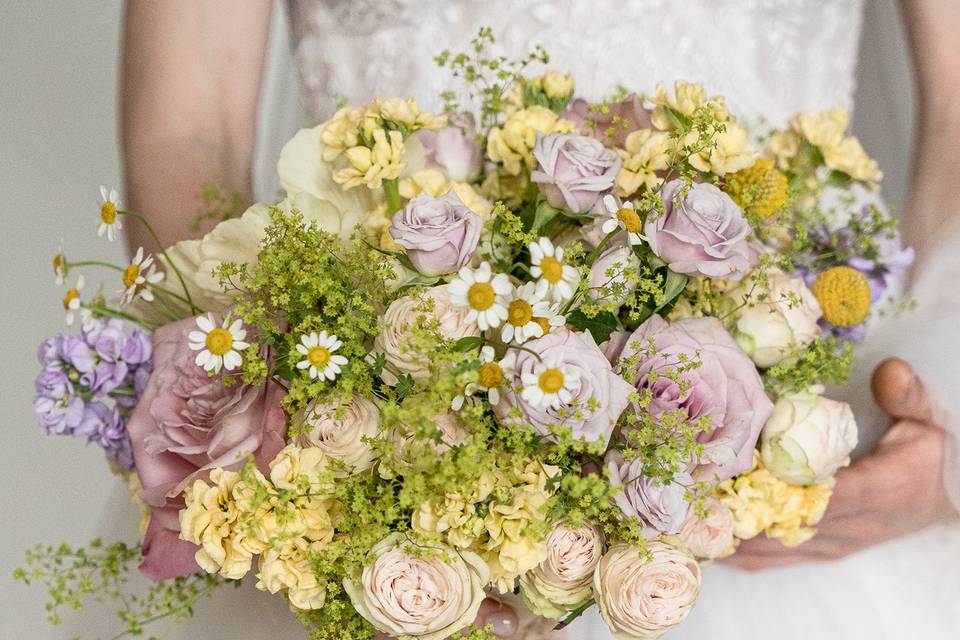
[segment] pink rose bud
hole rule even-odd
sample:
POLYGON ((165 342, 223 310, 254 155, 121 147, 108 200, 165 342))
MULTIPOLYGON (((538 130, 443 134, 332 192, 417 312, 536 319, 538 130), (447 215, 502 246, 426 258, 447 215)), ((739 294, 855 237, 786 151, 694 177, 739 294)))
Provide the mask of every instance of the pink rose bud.
POLYGON ((533 153, 540 165, 531 174, 531 180, 540 184, 540 188, 550 205, 577 214, 585 214, 591 211, 604 195, 611 193, 622 163, 618 155, 595 139, 575 134, 554 133, 545 136, 539 133, 533 153))
POLYGON ((413 266, 423 275, 434 276, 452 273, 469 263, 478 243, 482 226, 482 219, 467 207, 452 189, 442 197, 418 196, 409 201, 407 205, 393 216, 390 232, 396 243, 404 248, 413 266))

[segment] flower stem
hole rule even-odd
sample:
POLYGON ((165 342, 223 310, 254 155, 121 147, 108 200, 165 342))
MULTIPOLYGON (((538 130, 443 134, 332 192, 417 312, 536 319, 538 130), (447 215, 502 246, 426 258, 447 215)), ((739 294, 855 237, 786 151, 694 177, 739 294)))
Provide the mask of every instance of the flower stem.
POLYGON ((88 261, 67 262, 64 268, 68 271, 74 268, 93 266, 108 268, 119 271, 124 271, 123 267, 109 263, 100 261, 96 261, 86 260, 88 261))
POLYGON ((606 235, 592 252, 587 256, 586 265, 588 268, 592 266, 594 262, 598 259, 611 239, 621 232, 621 229, 618 227, 606 235))
POLYGON ((399 184, 397 179, 383 181, 383 188, 386 199, 388 216, 392 216, 392 214, 400 210, 403 206, 399 192, 399 184))

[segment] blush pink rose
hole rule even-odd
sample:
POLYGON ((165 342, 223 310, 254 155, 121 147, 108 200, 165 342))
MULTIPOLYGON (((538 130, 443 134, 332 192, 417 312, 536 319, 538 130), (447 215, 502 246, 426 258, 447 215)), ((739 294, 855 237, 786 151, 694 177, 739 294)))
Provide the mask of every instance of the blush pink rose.
POLYGON ((550 205, 567 210, 575 214, 586 214, 598 205, 603 196, 612 192, 622 163, 618 155, 593 138, 574 134, 555 133, 544 135, 538 133, 533 155, 538 161, 538 168, 530 174, 531 181, 539 184, 541 191, 550 205))
POLYGON ((263 471, 285 444, 286 417, 280 405, 284 390, 274 384, 258 387, 241 384, 225 385, 221 377, 211 377, 195 363, 196 353, 190 349, 187 334, 195 328, 195 320, 191 318, 158 328, 154 335, 153 371, 143 394, 128 423, 137 472, 143 487, 141 497, 153 510, 144 542, 141 572, 153 579, 167 579, 201 571, 193 559, 197 546, 179 539, 178 512, 183 506, 182 491, 196 479, 205 477, 214 468, 236 469, 244 464, 249 454, 253 454, 263 471))
POLYGON ((657 416, 668 411, 681 410, 693 421, 703 418, 709 419, 712 429, 701 434, 699 439, 705 446, 704 456, 696 464, 694 475, 697 479, 722 481, 750 468, 754 449, 763 426, 773 409, 755 365, 743 351, 718 319, 709 317, 684 319, 670 324, 657 314, 645 321, 631 336, 612 335, 603 352, 615 362, 639 352, 641 356, 637 364, 634 385, 639 391, 650 391, 651 399, 643 410, 657 416), (682 374, 689 386, 685 389, 665 375, 654 375, 676 370, 678 359, 682 356, 701 365, 682 374), (654 352, 647 346, 653 340, 654 352))

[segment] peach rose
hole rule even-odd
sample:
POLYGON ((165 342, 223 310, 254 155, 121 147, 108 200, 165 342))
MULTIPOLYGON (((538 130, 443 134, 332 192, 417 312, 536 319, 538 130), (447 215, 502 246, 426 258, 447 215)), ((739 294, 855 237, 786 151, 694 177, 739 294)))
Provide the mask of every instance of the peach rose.
POLYGON ((679 533, 679 537, 687 547, 696 557, 706 559, 715 559, 723 556, 733 548, 735 542, 733 532, 733 517, 729 508, 716 498, 709 498, 706 504, 706 512, 703 518, 699 517, 692 507, 679 533))

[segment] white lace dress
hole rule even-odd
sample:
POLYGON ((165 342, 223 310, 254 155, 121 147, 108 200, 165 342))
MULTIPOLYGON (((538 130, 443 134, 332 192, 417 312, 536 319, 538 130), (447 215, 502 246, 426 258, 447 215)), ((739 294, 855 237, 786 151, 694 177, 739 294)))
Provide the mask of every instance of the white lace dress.
MULTIPOLYGON (((480 26, 491 26, 503 51, 517 57, 538 43, 548 47, 553 68, 575 72, 578 95, 599 100, 620 85, 650 91, 657 81, 687 80, 704 83, 710 92, 725 95, 733 112, 753 123, 783 124, 796 111, 852 106, 863 0, 331 0, 327 1, 291 0, 295 58, 308 111, 317 123, 328 117, 339 98, 361 103, 376 95, 416 95, 424 107, 434 107, 445 78, 437 73, 432 57, 444 49, 463 51, 480 26)), ((960 638, 960 535, 956 526, 937 528, 863 552, 841 562, 801 566, 751 575, 719 564, 705 568, 701 600, 686 624, 667 635, 672 638, 748 639, 759 638, 960 638)), ((924 347, 902 341, 903 325, 876 335, 874 353, 911 356, 932 378, 960 361, 960 341, 942 320, 924 347)), ((885 425, 871 412, 865 376, 848 391, 862 409, 859 422, 865 439, 873 441, 885 425)), ((957 270, 956 258, 942 258, 925 267, 922 299, 930 297, 951 267, 957 270)), ((960 312, 960 302, 956 295, 904 322, 922 326, 960 312)), ((609 638, 602 621, 593 613, 573 625, 569 637, 609 638)))

